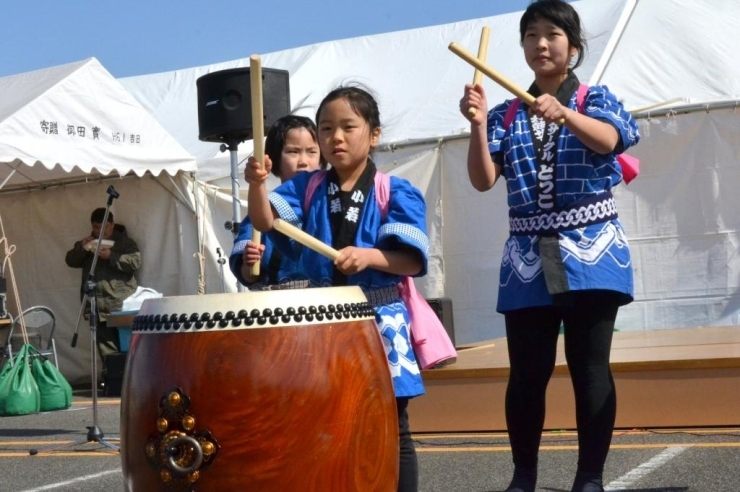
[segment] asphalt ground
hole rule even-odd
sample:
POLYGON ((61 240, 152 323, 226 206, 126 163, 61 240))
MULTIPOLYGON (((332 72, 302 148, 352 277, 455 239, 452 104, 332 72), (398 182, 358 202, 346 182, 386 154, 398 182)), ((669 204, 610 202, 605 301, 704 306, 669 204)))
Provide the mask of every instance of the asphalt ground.
MULTIPOLYGON (((119 453, 95 441, 87 443, 88 429, 95 421, 88 389, 87 394, 76 392, 73 406, 68 410, 15 417, 0 417, 0 492, 66 491, 85 492, 117 492, 125 490, 119 453), (39 449, 39 454, 30 456, 30 449, 39 449)), ((604 481, 607 490, 639 492, 740 492, 740 428, 698 428, 694 429, 639 429, 615 431, 611 451, 606 465, 604 481)), ((512 472, 509 443, 505 433, 433 434, 415 435, 420 469, 420 492, 497 492, 505 490, 512 472)), ((577 460, 577 437, 573 431, 546 432, 541 444, 538 491, 569 492, 577 460)), ((119 434, 120 399, 100 397, 98 401, 97 423, 105 441, 117 446, 119 434)))

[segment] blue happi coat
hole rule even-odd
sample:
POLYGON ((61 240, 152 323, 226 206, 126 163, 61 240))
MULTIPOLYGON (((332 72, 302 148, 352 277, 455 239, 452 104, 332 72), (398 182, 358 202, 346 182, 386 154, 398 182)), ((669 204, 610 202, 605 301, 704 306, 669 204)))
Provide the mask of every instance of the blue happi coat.
MULTIPOLYGON (((391 190, 387 216, 383 216, 376 200, 374 186, 365 201, 355 237, 354 246, 392 250, 402 246, 416 250, 423 259, 423 267, 418 276, 426 275, 429 241, 426 230, 426 207, 422 193, 407 181, 396 177, 390 177, 391 190)), ((375 307, 376 319, 384 345, 397 397, 413 397, 425 393, 419 368, 411 345, 409 328, 410 320, 408 310, 399 296, 391 301, 375 307)), ((305 212, 304 203, 309 179, 315 172, 301 173, 269 194, 271 204, 281 218, 328 245, 333 243, 327 196, 327 184, 325 178, 314 192, 305 212)), ((332 261, 308 248, 303 248, 300 258, 300 268, 314 286, 331 286, 334 268, 332 261)), ((399 285, 401 276, 372 269, 367 269, 356 274, 348 276, 347 284, 360 286, 365 292, 399 285)), ((293 247, 286 237, 274 230, 267 234, 277 248, 289 250, 293 247)))
MULTIPOLYGON (((618 154, 640 141, 637 124, 606 86, 594 86, 589 88, 584 107, 585 115, 610 123, 617 131, 621 144, 615 152, 608 154, 597 154, 589 149, 564 126, 557 140, 557 162, 555 166, 555 187, 556 209, 572 207, 574 203, 597 199, 622 181, 622 170, 616 159, 618 154)), ((633 299, 633 274, 630 254, 625 234, 619 219, 615 218, 604 222, 557 232, 561 258, 569 291, 600 289, 610 290, 621 294, 623 305, 633 299)), ((538 205, 537 171, 538 166, 526 104, 521 104, 511 125, 507 128, 502 127, 510 100, 492 108, 488 115, 488 133, 489 151, 498 162, 503 162, 503 173, 506 183, 510 212, 522 216, 543 214, 538 205)), ((501 266, 497 311, 503 312, 530 307, 552 305, 553 301, 546 284, 541 261, 538 235, 512 235, 505 244, 501 266)), ((577 110, 575 92, 569 102, 569 108, 577 110)))

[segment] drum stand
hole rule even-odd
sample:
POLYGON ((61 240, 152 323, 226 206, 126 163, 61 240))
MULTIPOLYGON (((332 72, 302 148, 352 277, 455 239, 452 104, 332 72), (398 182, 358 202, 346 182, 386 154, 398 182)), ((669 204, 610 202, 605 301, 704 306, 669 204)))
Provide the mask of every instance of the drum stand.
MULTIPOLYGON (((96 249, 88 276, 84 286, 83 309, 89 298, 91 308, 90 315, 91 365, 91 377, 93 424, 87 427, 87 437, 77 441, 28 450, 30 455, 36 455, 41 451, 47 451, 91 443, 97 443, 119 452, 119 447, 105 440, 104 434, 98 425, 97 386, 97 360, 98 356, 97 341, 97 324, 98 318, 96 289, 98 284, 94 279, 94 274, 106 226, 108 222, 109 210, 113 200, 119 196, 111 184, 106 191, 109 195, 96 249)), ((76 348, 78 334, 76 330, 71 345, 76 348)))

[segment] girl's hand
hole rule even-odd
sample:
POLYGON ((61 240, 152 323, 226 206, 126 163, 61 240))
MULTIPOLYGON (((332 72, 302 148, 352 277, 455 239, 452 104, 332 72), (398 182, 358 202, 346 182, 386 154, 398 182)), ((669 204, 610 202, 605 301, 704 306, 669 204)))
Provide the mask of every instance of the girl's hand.
POLYGON ((460 113, 474 126, 478 126, 485 125, 487 121, 488 106, 487 101, 483 87, 479 84, 474 85, 466 83, 464 95, 461 99, 459 105, 460 113), (476 112, 475 116, 471 116, 467 111, 471 108, 475 108, 476 112))
POLYGON ((265 154, 264 161, 264 170, 258 161, 253 156, 249 158, 245 168, 244 180, 249 184, 262 184, 268 179, 271 171, 272 165, 271 159, 265 154))
POLYGON ((344 248, 339 251, 339 257, 334 261, 334 265, 345 275, 349 275, 361 272, 368 267, 373 249, 350 246, 344 248))
POLYGON ((561 105, 557 98, 549 94, 543 94, 538 97, 530 108, 530 114, 535 114, 538 116, 543 118, 548 123, 566 121, 571 111, 568 107, 561 105))
POLYGON ((253 243, 252 241, 248 241, 245 249, 243 253, 243 263, 251 267, 251 266, 260 261, 263 255, 265 249, 265 245, 253 243))

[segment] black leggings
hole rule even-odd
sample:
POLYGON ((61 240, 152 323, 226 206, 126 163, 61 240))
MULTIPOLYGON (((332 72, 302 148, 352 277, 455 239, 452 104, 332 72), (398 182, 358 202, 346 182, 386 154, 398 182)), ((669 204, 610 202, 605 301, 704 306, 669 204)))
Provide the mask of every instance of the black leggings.
POLYGON ((585 291, 570 294, 566 305, 530 308, 505 313, 505 319, 510 365, 510 375, 506 395, 506 418, 514 462, 517 468, 536 468, 538 451, 545 418, 545 402, 546 388, 553 371, 556 357, 556 348, 561 322, 564 327, 565 354, 575 394, 579 452, 578 471, 601 474, 609 450, 616 414, 616 392, 609 364, 609 359, 614 325, 621 298, 610 291, 585 291))
POLYGON ((410 430, 407 408, 409 400, 408 398, 396 398, 398 415, 399 427, 400 461, 398 492, 417 492, 418 488, 418 466, 417 457, 410 430))

